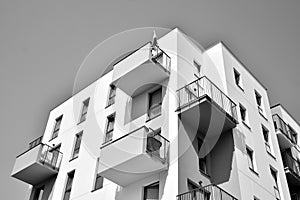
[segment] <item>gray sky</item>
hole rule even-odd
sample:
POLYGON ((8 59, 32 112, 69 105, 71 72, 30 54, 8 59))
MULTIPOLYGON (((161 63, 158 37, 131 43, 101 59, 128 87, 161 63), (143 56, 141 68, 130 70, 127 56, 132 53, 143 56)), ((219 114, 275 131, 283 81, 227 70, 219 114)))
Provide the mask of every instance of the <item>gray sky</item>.
MULTIPOLYGON (((300 81, 299 77, 300 71, 299 63, 300 53, 300 0, 244 0, 179 1, 175 0, 165 1, 126 0, 120 1, 29 1, 0 0, 0 85, 1 95, 0 102, 2 114, 1 119, 1 133, 2 137, 1 154, 0 188, 1 198, 13 200, 23 199, 27 189, 27 185, 15 179, 9 177, 15 160, 15 156, 24 151, 30 141, 43 134, 49 111, 71 95, 75 76, 80 65, 87 54, 99 43, 112 35, 128 29, 149 26, 172 28, 177 26, 201 44, 207 46, 219 40, 223 40, 240 59, 268 89, 271 104, 281 102, 299 122, 300 121, 299 92, 300 81)), ((98 74, 90 74, 85 83, 93 81, 98 74)))

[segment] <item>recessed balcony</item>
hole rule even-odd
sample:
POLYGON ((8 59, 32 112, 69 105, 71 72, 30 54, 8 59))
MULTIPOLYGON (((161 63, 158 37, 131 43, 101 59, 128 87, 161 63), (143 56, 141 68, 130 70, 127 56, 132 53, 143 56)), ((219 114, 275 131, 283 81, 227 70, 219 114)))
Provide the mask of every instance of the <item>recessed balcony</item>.
POLYGON ((45 144, 42 144, 40 140, 39 142, 34 142, 30 143, 29 149, 17 157, 14 166, 11 176, 29 184, 34 185, 38 184, 47 179, 57 174, 59 169, 62 158, 62 153, 56 150, 45 144))
POLYGON ((181 194, 177 196, 177 200, 237 200, 237 198, 236 198, 218 186, 213 184, 206 186, 189 191, 181 194))
POLYGON ((209 129, 211 134, 216 134, 227 131, 236 127, 237 122, 238 124, 236 104, 226 95, 211 81, 205 76, 196 80, 181 88, 177 91, 177 95, 179 103, 178 109, 177 110, 182 123, 191 131, 195 132, 199 132, 206 133, 209 129))
POLYGON ((280 148, 283 150, 290 148, 296 144, 297 144, 297 133, 282 119, 279 115, 275 114, 272 116, 274 125, 276 131, 279 144, 280 148))
POLYGON ((124 91, 128 96, 136 95, 150 88, 152 84, 158 84, 169 77, 170 71, 171 60, 169 56, 161 49, 157 46, 152 46, 150 41, 149 43, 130 54, 118 62, 114 65, 113 76, 113 80, 112 84, 124 91))
POLYGON ((140 128, 117 139, 101 147, 99 167, 98 168, 98 174, 110 180, 119 185, 124 186, 164 170, 168 168, 168 162, 169 141, 159 134, 143 126, 140 128))
POLYGON ((282 155, 283 162, 285 169, 287 179, 289 186, 291 189, 296 188, 300 188, 300 161, 289 153, 287 152, 283 152, 282 155))

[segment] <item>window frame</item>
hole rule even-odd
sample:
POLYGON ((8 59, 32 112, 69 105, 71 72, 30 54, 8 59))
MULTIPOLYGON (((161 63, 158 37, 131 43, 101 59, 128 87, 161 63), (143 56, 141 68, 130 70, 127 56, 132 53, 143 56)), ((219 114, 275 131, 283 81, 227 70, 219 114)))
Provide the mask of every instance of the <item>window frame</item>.
POLYGON ((80 148, 82 140, 83 135, 83 131, 81 131, 75 135, 75 138, 73 148, 71 159, 72 160, 78 158, 80 150, 80 148), (78 141, 80 139, 79 143, 78 145, 78 141), (78 150, 77 154, 76 151, 76 150, 78 150))
POLYGON ((280 200, 281 199, 280 194, 278 179, 278 172, 275 168, 270 165, 270 171, 273 182, 274 180, 275 185, 273 185, 274 190, 274 194, 277 200, 280 200), (273 176, 273 172, 272 174, 273 171, 275 176, 273 176))
POLYGON ((61 115, 55 119, 55 123, 54 124, 52 134, 50 140, 57 138, 60 130, 61 128, 62 121, 63 117, 63 114, 61 115))
POLYGON ((273 155, 272 150, 271 144, 270 133, 268 129, 263 125, 261 125, 262 132, 265 145, 266 151, 268 154, 273 155))
POLYGON ((114 126, 115 124, 116 117, 116 113, 112 113, 114 114, 109 114, 111 115, 107 116, 106 121, 105 131, 104 140, 103 144, 105 144, 111 141, 112 141, 113 137, 114 126), (108 129, 111 122, 110 119, 113 119, 112 123, 114 124, 110 127, 112 127, 109 131, 108 129), (108 136, 111 138, 106 137, 109 135, 107 134, 111 134, 111 136, 108 136))
POLYGON ((243 124, 248 128, 251 129, 249 123, 249 117, 248 113, 247 108, 240 103, 239 102, 239 107, 241 119, 243 124), (243 118, 242 111, 246 114, 245 115, 243 118), (244 118, 246 119, 243 119, 244 118))
POLYGON ((262 105, 264 105, 263 101, 264 103, 262 95, 256 90, 254 90, 255 95, 255 99, 258 111, 260 114, 264 115, 264 106, 262 105), (259 99, 261 100, 258 100, 259 99))
POLYGON ((115 85, 111 84, 109 85, 109 89, 107 103, 106 107, 108 107, 114 104, 115 102, 115 100, 117 88, 115 85))
POLYGON ((241 75, 241 73, 235 68, 233 68, 234 81, 235 85, 236 85, 243 91, 244 91, 243 86, 241 75), (238 81, 237 79, 238 77, 238 81))
POLYGON ((149 188, 153 187, 158 186, 158 196, 157 200, 161 199, 160 198, 160 182, 158 181, 153 183, 152 183, 145 186, 143 186, 143 193, 142 197, 143 195, 143 200, 147 200, 146 197, 147 194, 146 189, 149 188))
POLYGON ((254 150, 248 146, 246 146, 247 161, 249 169, 257 175, 258 175, 256 167, 256 163, 254 150))
POLYGON ((74 180, 75 174, 75 170, 73 170, 67 173, 67 179, 65 183, 65 187, 64 191, 63 200, 69 200, 71 195, 72 187, 74 180), (66 194, 70 195, 67 198, 66 194), (71 182, 70 180, 71 177, 71 182))
POLYGON ((147 121, 148 121, 157 117, 161 115, 162 108, 163 96, 162 86, 158 86, 160 87, 156 87, 152 90, 148 92, 148 98, 147 115, 147 121), (159 103, 154 105, 152 105, 152 102, 151 102, 153 94, 157 93, 158 92, 160 91, 161 98, 159 103), (152 116, 150 116, 151 111, 156 109, 159 108, 160 108, 159 114, 152 116))
POLYGON ((86 99, 82 102, 81 113, 80 115, 78 124, 82 123, 82 122, 86 121, 88 112, 89 105, 90 99, 90 97, 86 99))

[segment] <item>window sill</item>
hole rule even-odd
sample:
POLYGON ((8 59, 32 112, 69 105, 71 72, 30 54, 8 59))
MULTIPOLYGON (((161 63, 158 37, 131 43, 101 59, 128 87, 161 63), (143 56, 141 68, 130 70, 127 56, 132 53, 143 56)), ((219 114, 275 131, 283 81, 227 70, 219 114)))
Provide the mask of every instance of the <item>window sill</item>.
POLYGON ((87 120, 83 120, 81 121, 80 121, 76 124, 79 125, 85 121, 87 120))
POLYGON ((243 126, 246 126, 251 132, 251 127, 244 121, 241 122, 245 125, 243 126))
POLYGON ((240 85, 236 84, 237 87, 243 92, 244 92, 244 90, 240 85))
POLYGON ((110 144, 113 140, 114 139, 109 139, 111 140, 106 141, 103 143, 102 144, 101 148, 110 144))
POLYGON ((250 171, 255 174, 255 175, 259 177, 258 171, 257 173, 254 169, 253 169, 249 167, 250 171))
POLYGON ((56 136, 52 138, 48 141, 50 142, 59 137, 57 136, 56 136))
POLYGON ((99 190, 103 188, 102 186, 101 188, 99 188, 91 190, 91 192, 94 192, 99 190))
POLYGON ((276 160, 276 158, 272 153, 267 151, 267 154, 275 160, 276 160))
POLYGON ((211 178, 209 174, 201 170, 198 171, 204 176, 209 179, 211 178))
POLYGON ((265 117, 265 116, 261 111, 258 111, 261 116, 267 121, 269 120, 265 117))
POLYGON ((69 162, 70 162, 76 159, 77 157, 78 159, 78 155, 74 157, 69 160, 69 162))
POLYGON ((161 113, 151 118, 148 117, 145 122, 148 122, 162 115, 161 114, 161 113))
POLYGON ((113 105, 115 104, 113 103, 111 104, 109 104, 105 106, 105 110, 106 109, 112 106, 113 105))

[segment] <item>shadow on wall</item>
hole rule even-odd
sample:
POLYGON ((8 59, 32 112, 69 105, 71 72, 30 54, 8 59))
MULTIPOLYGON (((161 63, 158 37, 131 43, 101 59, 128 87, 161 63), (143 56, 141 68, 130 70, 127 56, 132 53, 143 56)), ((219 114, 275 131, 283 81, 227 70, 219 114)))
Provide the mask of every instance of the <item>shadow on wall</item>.
POLYGON ((29 200, 39 199, 39 197, 42 193, 42 199, 40 200, 47 200, 52 199, 53 191, 55 187, 56 177, 55 175, 54 177, 47 181, 34 186, 31 192, 29 200))

